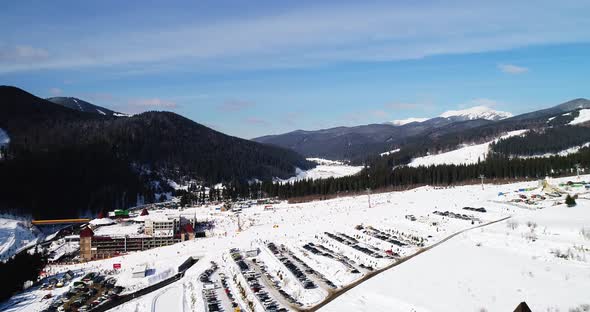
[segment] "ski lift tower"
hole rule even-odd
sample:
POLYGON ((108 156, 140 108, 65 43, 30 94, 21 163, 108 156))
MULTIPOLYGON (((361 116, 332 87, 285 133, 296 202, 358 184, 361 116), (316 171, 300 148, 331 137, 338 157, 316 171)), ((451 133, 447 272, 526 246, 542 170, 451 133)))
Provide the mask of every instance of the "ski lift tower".
POLYGON ((479 177, 481 180, 481 185, 483 191, 484 189, 484 182, 485 176, 482 174, 481 173, 479 177))
POLYGON ((577 173, 577 179, 580 180, 580 172, 582 169, 581 170, 581 166, 579 163, 575 165, 577 173))

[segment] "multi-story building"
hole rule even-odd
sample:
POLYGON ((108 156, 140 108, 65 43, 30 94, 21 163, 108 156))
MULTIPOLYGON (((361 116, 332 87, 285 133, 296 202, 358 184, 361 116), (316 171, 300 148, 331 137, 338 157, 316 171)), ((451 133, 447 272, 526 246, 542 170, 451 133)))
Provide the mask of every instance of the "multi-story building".
POLYGON ((188 220, 181 218, 154 218, 145 220, 143 233, 125 234, 112 233, 104 234, 96 234, 89 226, 80 232, 80 256, 82 260, 87 261, 108 258, 124 253, 145 250, 153 248, 171 245, 182 241, 195 239, 195 235, 193 225, 188 220))

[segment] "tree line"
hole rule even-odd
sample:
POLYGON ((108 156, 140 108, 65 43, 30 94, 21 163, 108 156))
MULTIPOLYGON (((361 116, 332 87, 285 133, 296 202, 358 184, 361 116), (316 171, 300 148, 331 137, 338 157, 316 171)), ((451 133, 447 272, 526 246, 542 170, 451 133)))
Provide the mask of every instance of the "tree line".
POLYGON ((2 287, 0 287, 0 301, 3 301, 9 298, 15 293, 22 290, 25 282, 28 281, 36 282, 39 275, 47 263, 46 255, 36 251, 34 253, 24 252, 19 253, 5 262, 0 262, 0 276, 2 276, 2 287))
POLYGON ((365 168, 358 174, 344 177, 313 180, 310 179, 287 183, 268 181, 248 184, 244 183, 239 187, 234 187, 229 189, 234 198, 251 199, 266 197, 277 197, 281 199, 289 199, 310 196, 325 196, 339 194, 351 194, 364 192, 368 189, 401 189, 424 185, 441 186, 447 186, 475 181, 479 181, 480 175, 484 175, 487 181, 506 181, 524 179, 540 179, 546 176, 563 176, 577 173, 575 167, 578 163, 583 168, 590 168, 590 148, 583 148, 577 153, 564 156, 555 156, 544 158, 512 158, 491 153, 485 160, 474 164, 452 165, 439 165, 414 167, 404 166, 393 168, 385 161, 373 163, 365 168))

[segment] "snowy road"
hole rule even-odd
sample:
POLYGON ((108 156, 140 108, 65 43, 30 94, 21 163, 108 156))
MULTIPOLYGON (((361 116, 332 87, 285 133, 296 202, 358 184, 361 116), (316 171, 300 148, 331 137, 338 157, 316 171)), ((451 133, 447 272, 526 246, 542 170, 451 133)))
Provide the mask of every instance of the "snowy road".
POLYGON ((151 311, 154 312, 179 311, 184 311, 183 294, 183 288, 181 284, 177 284, 169 287, 159 292, 152 300, 151 311))

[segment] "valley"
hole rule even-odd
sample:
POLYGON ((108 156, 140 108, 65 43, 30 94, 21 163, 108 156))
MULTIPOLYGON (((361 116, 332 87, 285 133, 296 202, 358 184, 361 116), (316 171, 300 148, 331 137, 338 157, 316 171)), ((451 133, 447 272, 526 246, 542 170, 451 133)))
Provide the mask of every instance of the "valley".
MULTIPOLYGON (((444 188, 424 187, 408 191, 351 197, 301 204, 276 203, 269 209, 263 205, 256 205, 236 211, 219 211, 213 206, 200 206, 182 209, 182 214, 213 222, 214 227, 206 232, 206 237, 139 252, 129 252, 113 258, 69 265, 57 264, 47 267, 51 275, 73 270, 78 277, 96 271, 116 280, 116 285, 124 289, 121 295, 146 287, 174 274, 178 265, 188 257, 198 259, 182 278, 163 289, 147 294, 116 307, 115 311, 151 310, 162 311, 173 305, 193 311, 209 311, 199 294, 207 289, 220 289, 215 296, 226 307, 234 301, 245 310, 262 311, 275 309, 304 310, 340 311, 346 306, 361 311, 383 310, 406 311, 411 308, 421 311, 454 306, 461 297, 460 310, 486 309, 491 310, 509 310, 525 299, 534 310, 573 308, 588 303, 579 300, 588 284, 587 226, 590 189, 577 181, 589 180, 590 176, 580 176, 580 180, 568 178, 500 185, 468 186, 444 188), (546 195, 566 191, 578 194, 577 206, 569 208, 563 203, 563 196, 553 197, 546 195), (553 289, 560 289, 559 283, 577 284, 566 293, 556 296, 553 289), (214 261, 218 267, 209 279, 198 278, 214 261), (154 273, 138 278, 133 273, 139 267, 145 266, 154 273), (496 267, 509 267, 499 278, 496 267), (219 298, 229 291, 231 302, 219 298), (482 207, 481 211, 469 211, 464 207, 482 207), (498 283, 510 283, 513 287, 493 286, 498 283), (437 215, 436 211, 446 211, 445 216, 437 215), (122 268, 112 270, 116 262, 122 268)), ((2 307, 7 311, 31 311, 44 309, 67 292, 67 288, 41 289, 37 286, 15 297, 2 307), (50 292, 53 299, 38 301, 50 292)), ((174 210, 149 210, 148 219, 175 212, 174 210)), ((115 222, 122 226, 127 222, 123 219, 115 222)))

